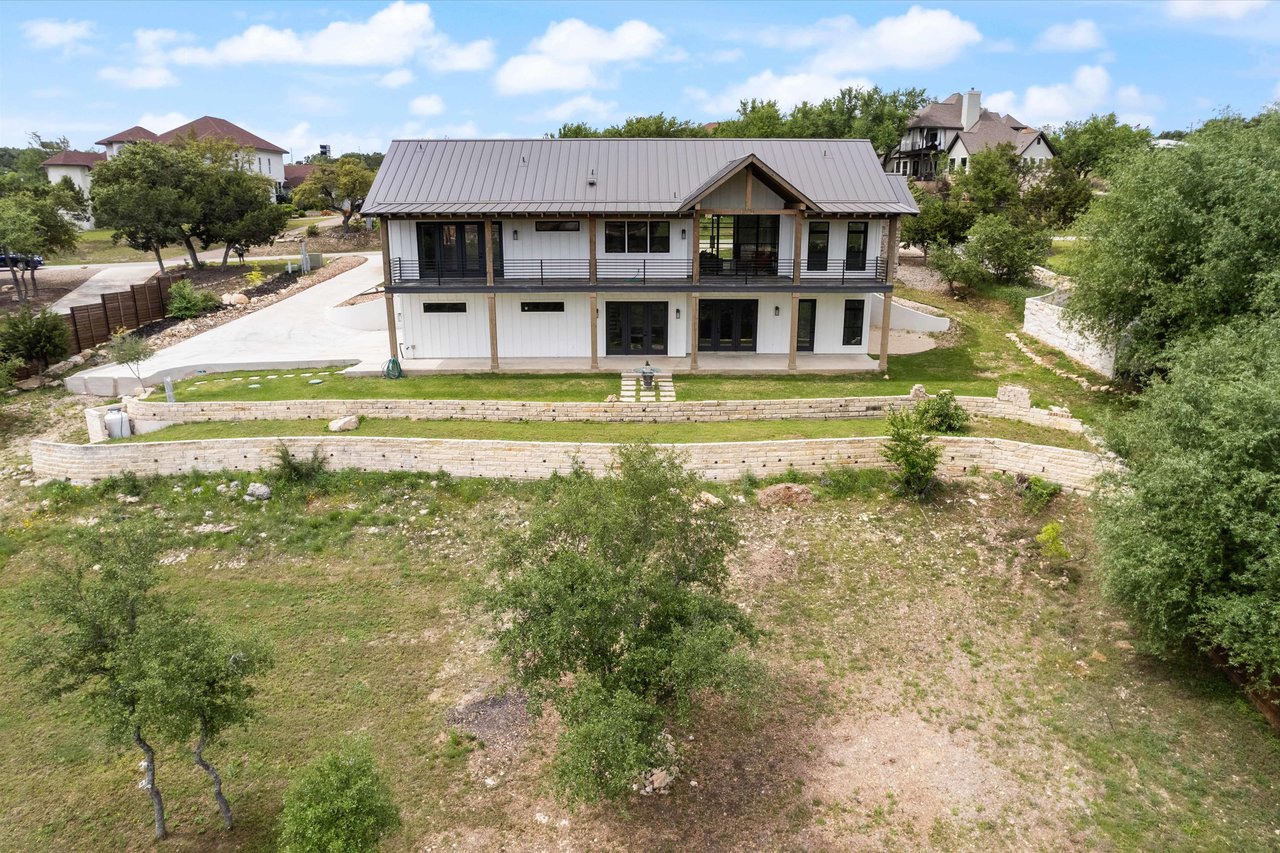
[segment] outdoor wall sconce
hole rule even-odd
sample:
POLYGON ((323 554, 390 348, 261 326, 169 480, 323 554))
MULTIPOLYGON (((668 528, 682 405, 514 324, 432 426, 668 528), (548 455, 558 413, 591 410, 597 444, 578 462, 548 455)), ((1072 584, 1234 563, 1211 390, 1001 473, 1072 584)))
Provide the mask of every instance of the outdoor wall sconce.
POLYGON ((681 316, 681 309, 677 307, 675 310, 675 318, 680 320, 681 316))
POLYGON ((774 315, 775 317, 780 316, 780 306, 775 305, 774 311, 774 315))
POLYGON ((686 241, 687 237, 687 229, 682 228, 681 231, 681 239, 686 241))
POLYGON ((519 231, 513 228, 512 235, 513 240, 514 240, 518 241, 519 237, 518 238, 519 231))

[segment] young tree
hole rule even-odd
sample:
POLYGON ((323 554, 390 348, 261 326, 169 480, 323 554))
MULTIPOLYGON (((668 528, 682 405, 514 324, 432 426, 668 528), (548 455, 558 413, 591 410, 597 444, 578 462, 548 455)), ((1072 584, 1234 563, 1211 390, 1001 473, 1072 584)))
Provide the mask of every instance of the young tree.
POLYGON ((341 211, 343 230, 349 229, 349 222, 353 215, 359 213, 372 184, 375 174, 359 157, 344 156, 336 162, 319 164, 294 192, 293 202, 299 209, 327 209, 341 211))
POLYGON ((966 258, 988 270, 997 282, 1004 284, 1026 284, 1031 280, 1034 266, 1043 263, 1048 256, 1051 246, 1051 238, 1042 228, 1027 219, 1017 223, 1004 215, 985 215, 980 217, 970 230, 964 249, 966 258))
POLYGON ((1134 154, 1112 176, 1109 194, 1095 199, 1076 226, 1083 239, 1077 250, 1076 285, 1067 307, 1067 314, 1095 335, 1121 343, 1121 366, 1138 377, 1165 369, 1167 349, 1182 339, 1199 336, 1239 316, 1274 316, 1280 312, 1280 205, 1276 205, 1274 188, 1280 185, 1280 111, 1272 109, 1250 121, 1222 119, 1191 134, 1183 146, 1134 154))
POLYGON ((279 846, 281 853, 372 853, 377 849, 380 838, 400 825, 399 812, 393 801, 390 788, 381 777, 367 742, 360 740, 345 742, 340 749, 321 756, 297 774, 285 794, 279 846))
POLYGON ((1052 158, 1046 165, 1039 169, 1023 195, 1023 202, 1029 215, 1051 227, 1067 227, 1089 206, 1093 196, 1089 181, 1081 177, 1062 158, 1052 158))
POLYGON ((643 445, 619 449, 612 477, 596 477, 580 469, 549 483, 546 502, 535 509, 526 530, 508 539, 493 563, 495 583, 476 591, 476 602, 490 616, 497 654, 506 661, 515 680, 530 693, 535 712, 548 700, 560 713, 565 726, 552 770, 562 793, 572 802, 624 797, 645 770, 671 761, 662 728, 686 720, 697 695, 705 689, 743 696, 760 675, 741 647, 758 636, 748 615, 724 597, 727 574, 725 557, 738 541, 738 531, 726 507, 699 505, 700 479, 684 470, 676 456, 643 445))
POLYGON ((107 353, 114 363, 126 367, 137 380, 140 388, 144 385, 141 375, 141 364, 154 355, 155 351, 149 340, 141 335, 131 333, 124 329, 119 329, 113 333, 107 347, 107 353))
MULTIPOLYGON (((0 252, 24 255, 47 255, 74 250, 80 234, 73 221, 86 216, 86 203, 82 193, 65 178, 58 184, 33 185, 29 188, 0 194, 0 252)), ((36 268, 22 269, 21 278, 12 263, 10 269, 20 301, 37 292, 36 268)))
POLYGON ((1101 492, 1098 533, 1103 548, 1104 590, 1133 614, 1150 646, 1169 653, 1189 645, 1212 654, 1219 653, 1261 686, 1275 686, 1280 671, 1280 459, 1280 318, 1239 318, 1196 341, 1186 341, 1174 347, 1166 380, 1155 380, 1139 399, 1137 409, 1108 429, 1108 443, 1125 458, 1126 467, 1112 486, 1101 492))
POLYGON ((199 265, 186 227, 199 220, 200 208, 191 156, 171 146, 148 142, 137 142, 127 146, 119 153, 95 167, 90 199, 98 225, 115 230, 112 238, 140 251, 153 252, 162 272, 164 268, 161 250, 181 242, 187 246, 193 265, 199 265))
POLYGON ((62 317, 47 309, 34 312, 25 304, 18 312, 7 316, 0 323, 0 353, 19 358, 24 362, 34 362, 43 368, 67 355, 70 350, 70 331, 62 317))
POLYGON ((905 496, 922 501, 932 492, 937 483, 936 470, 942 453, 931 437, 925 434, 921 421, 914 411, 901 411, 890 414, 888 421, 889 435, 881 452, 885 459, 896 467, 894 479, 898 491, 905 496))
POLYGON ((145 787, 152 801, 156 839, 167 836, 163 796, 156 782, 155 751, 147 739, 150 721, 142 711, 142 675, 149 644, 142 639, 148 619, 164 620, 162 600, 153 591, 155 584, 153 536, 83 543, 99 562, 90 569, 83 560, 71 569, 60 569, 39 583, 32 594, 33 626, 17 647, 21 670, 31 680, 38 694, 49 701, 76 694, 84 699, 92 716, 115 740, 130 740, 144 755, 145 787))
POLYGON ((252 718, 254 711, 251 701, 256 692, 252 681, 272 667, 271 650, 258 639, 239 640, 211 627, 191 613, 173 612, 161 623, 153 623, 143 637, 149 653, 143 656, 144 674, 139 692, 142 716, 154 720, 160 734, 174 743, 189 743, 193 737, 197 739, 192 752, 196 764, 208 775, 226 830, 234 826, 231 807, 222 790, 222 778, 203 752, 227 730, 252 718))
MULTIPOLYGON (((38 218, 14 196, 0 197, 0 254, 11 255, 23 255, 36 254, 40 242, 38 218)), ((20 279, 18 265, 15 261, 8 264, 14 288, 20 302, 25 303, 28 298, 24 281, 20 279)))
POLYGON ((968 168, 954 177, 954 189, 962 194, 978 214, 1014 214, 1021 206, 1021 194, 1028 175, 1028 168, 1017 155, 1011 143, 1002 143, 975 153, 970 157, 968 168))
POLYGON ((1057 155, 1052 162, 1058 161, 1075 172, 1078 177, 1085 178, 1095 173, 1104 178, 1109 178, 1117 164, 1132 154, 1149 148, 1152 135, 1148 129, 1134 127, 1120 122, 1114 112, 1104 115, 1093 115, 1081 122, 1068 122, 1050 138, 1057 155))

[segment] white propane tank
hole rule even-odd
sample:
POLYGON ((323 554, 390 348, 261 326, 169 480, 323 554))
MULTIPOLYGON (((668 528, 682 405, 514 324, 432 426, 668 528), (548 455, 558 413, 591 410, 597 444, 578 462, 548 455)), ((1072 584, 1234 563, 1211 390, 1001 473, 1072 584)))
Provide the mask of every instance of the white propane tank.
POLYGON ((109 438, 120 438, 132 436, 128 415, 122 410, 115 409, 108 412, 105 417, 105 424, 109 438))

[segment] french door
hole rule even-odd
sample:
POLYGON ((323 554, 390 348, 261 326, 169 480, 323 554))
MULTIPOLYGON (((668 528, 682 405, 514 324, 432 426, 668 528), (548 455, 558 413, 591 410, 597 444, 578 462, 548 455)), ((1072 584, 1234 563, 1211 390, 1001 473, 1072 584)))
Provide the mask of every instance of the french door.
POLYGON ((798 304, 797 351, 806 352, 813 352, 816 321, 816 299, 799 299, 798 304))
POLYGON ((648 301, 638 302, 608 301, 606 305, 606 355, 666 355, 668 351, 668 303, 648 301))
MULTIPOLYGON (((419 222, 417 226, 419 273, 419 278, 450 277, 486 277, 485 240, 484 226, 481 222, 447 223, 431 223, 419 222)), ((494 227, 495 274, 500 274, 501 243, 499 227, 494 227)))
POLYGON ((758 311, 758 299, 705 299, 700 301, 698 323, 698 351, 755 351, 757 347, 758 311))

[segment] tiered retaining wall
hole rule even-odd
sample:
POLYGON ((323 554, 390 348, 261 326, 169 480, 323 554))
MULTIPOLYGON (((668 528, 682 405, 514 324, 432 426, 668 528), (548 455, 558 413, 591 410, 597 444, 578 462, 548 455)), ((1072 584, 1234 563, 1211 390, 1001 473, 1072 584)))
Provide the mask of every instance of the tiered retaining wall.
MULTIPOLYGON (((296 401, 167 403, 162 401, 127 399, 127 411, 141 432, 149 431, 146 425, 217 421, 290 420, 331 420, 353 414, 370 418, 439 419, 513 421, 638 422, 707 422, 796 419, 813 420, 881 417, 891 411, 912 406, 924 397, 922 393, 914 395, 804 399, 727 401, 688 401, 668 403, 625 403, 426 400, 422 399, 382 400, 308 400, 296 401)), ((956 400, 972 414, 1012 419, 1078 433, 1083 425, 1066 413, 1031 407, 1029 393, 1016 386, 1003 386, 996 398, 959 396, 956 400)))
MULTIPOLYGON (((295 456, 308 457, 317 450, 333 468, 381 472, 442 470, 460 477, 538 479, 569 470, 576 460, 592 471, 605 472, 616 444, 523 442, 484 440, 331 436, 83 445, 32 441, 32 466, 36 476, 88 482, 129 471, 144 475, 173 475, 194 471, 253 471, 273 466, 282 443, 295 456)), ((762 477, 792 469, 815 473, 832 466, 883 468, 889 465, 880 454, 884 438, 875 437, 670 445, 686 458, 686 466, 710 480, 734 480, 748 472, 762 477)), ((1075 491, 1089 492, 1094 478, 1111 464, 1094 453, 997 439, 941 436, 935 440, 943 452, 939 472, 945 476, 959 476, 974 467, 981 471, 1042 476, 1075 491)))

